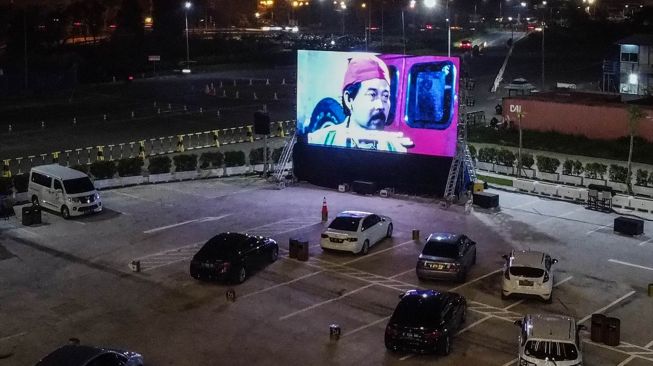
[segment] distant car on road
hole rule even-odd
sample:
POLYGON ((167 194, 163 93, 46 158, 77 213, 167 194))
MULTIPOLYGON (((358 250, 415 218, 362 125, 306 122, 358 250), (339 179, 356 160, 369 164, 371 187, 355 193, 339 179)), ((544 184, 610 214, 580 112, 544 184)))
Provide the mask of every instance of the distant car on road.
POLYGON ((209 240, 193 257, 190 264, 190 273, 193 278, 213 280, 231 280, 237 283, 243 283, 251 272, 267 263, 272 263, 278 259, 278 245, 275 240, 266 237, 249 235, 240 233, 227 232, 219 234, 209 240))
POLYGON ((470 40, 464 39, 466 40, 461 40, 460 45, 460 49, 464 51, 467 51, 472 50, 472 43, 470 40))
POLYGON ((472 265, 476 263, 476 243, 470 239, 465 235, 448 233, 432 233, 428 238, 421 254, 419 255, 416 268, 417 277, 420 279, 445 279, 456 280, 460 282, 464 282, 472 265))
POLYGON ((547 302, 551 303, 554 277, 552 267, 558 260, 553 258, 548 254, 537 251, 522 251, 513 250, 510 254, 502 256, 506 262, 504 266, 502 280, 502 299, 512 295, 521 295, 538 297, 547 302))
POLYGON ((575 319, 564 315, 540 314, 528 314, 521 320, 517 320, 514 324, 520 328, 520 334, 518 339, 519 353, 518 365, 542 366, 547 365, 570 366, 582 365, 582 343, 579 333, 585 327, 576 323, 575 319))
POLYGON ((357 211, 345 211, 338 214, 328 227, 321 235, 321 239, 320 244, 323 249, 328 249, 352 252, 364 255, 369 252, 369 248, 385 238, 389 238, 392 236, 393 228, 392 220, 388 217, 367 212, 357 211))
POLYGON ((448 355, 451 350, 451 339, 466 319, 466 301, 464 297, 458 294, 433 290, 410 290, 400 296, 401 300, 393 313, 385 330, 385 345, 388 350, 395 351, 410 351, 424 353, 435 351, 442 355, 448 355))
POLYGON ((36 366, 144 366, 143 356, 135 352, 98 347, 81 345, 65 345, 52 352, 37 363, 36 366))

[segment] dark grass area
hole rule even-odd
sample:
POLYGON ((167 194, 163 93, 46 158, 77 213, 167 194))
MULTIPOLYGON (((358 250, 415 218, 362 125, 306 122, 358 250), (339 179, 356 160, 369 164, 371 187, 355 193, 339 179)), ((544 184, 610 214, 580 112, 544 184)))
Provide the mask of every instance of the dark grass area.
POLYGON ((513 180, 509 179, 483 175, 477 175, 477 178, 489 184, 493 184, 497 185, 513 187, 513 180))
MULTIPOLYGON (((626 137, 614 140, 594 140, 578 135, 567 135, 554 132, 543 132, 524 130, 522 147, 526 148, 545 151, 550 151, 564 154, 585 156, 626 161, 629 148, 629 139, 626 137)), ((470 142, 489 143, 514 147, 518 146, 519 135, 517 130, 497 130, 487 127, 470 126, 468 138, 470 142)), ((653 164, 653 144, 637 137, 634 144, 633 157, 634 162, 653 164)))

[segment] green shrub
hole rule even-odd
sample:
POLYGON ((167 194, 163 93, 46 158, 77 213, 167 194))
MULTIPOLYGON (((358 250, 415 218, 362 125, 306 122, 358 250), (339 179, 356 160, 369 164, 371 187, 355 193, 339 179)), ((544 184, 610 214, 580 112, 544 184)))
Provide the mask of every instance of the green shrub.
POLYGON ((82 165, 74 165, 70 168, 81 172, 82 172, 86 174, 89 174, 89 166, 85 164, 80 164, 82 165))
POLYGON ((118 176, 122 177, 135 176, 141 175, 141 170, 144 164, 143 158, 139 157, 135 157, 133 158, 126 158, 118 160, 117 165, 118 176))
POLYGON ((522 156, 522 167, 524 167, 530 169, 531 169, 535 162, 534 159, 533 155, 530 153, 523 153, 522 156))
POLYGON ((170 173, 172 161, 171 161, 170 157, 166 156, 157 156, 149 158, 148 170, 150 174, 159 174, 170 173))
POLYGON ((648 186, 649 174, 648 170, 638 169, 636 173, 636 185, 641 186, 648 186))
MULTIPOLYGON (((255 164, 261 164, 265 163, 264 158, 264 148, 263 147, 250 150, 249 157, 250 164, 254 165, 255 164)), ((268 157, 270 157, 272 150, 272 148, 268 148, 268 157)))
POLYGON ((627 179, 627 174, 628 172, 626 167, 620 166, 615 164, 611 164, 609 168, 609 180, 613 182, 622 183, 626 183, 627 179))
POLYGON ((114 161, 95 161, 90 165, 89 170, 92 175, 97 179, 106 179, 113 178, 116 173, 116 166, 114 161))
POLYGON ((468 144, 468 148, 472 159, 476 159, 477 157, 477 151, 476 147, 470 144, 468 144))
POLYGON ((488 148, 483 148, 479 149, 478 156, 478 161, 483 162, 489 163, 493 163, 496 162, 498 150, 494 148, 490 147, 488 148))
POLYGON ((560 165, 560 161, 556 158, 552 158, 545 156, 539 155, 535 158, 537 158, 537 167, 540 172, 551 173, 555 173, 560 165))
POLYGON ((604 179, 604 175, 606 174, 607 170, 607 165, 599 163, 587 163, 585 166, 585 171, 586 175, 588 178, 597 179, 604 179))
POLYGON ((28 191, 28 187, 29 179, 28 175, 22 174, 17 175, 13 176, 13 182, 15 190, 19 193, 26 192, 28 191))
POLYGON ((576 160, 573 163, 573 169, 572 174, 575 175, 579 176, 583 174, 584 170, 582 161, 576 160))
POLYGON ((511 151, 506 149, 502 149, 500 150, 499 150, 496 156, 496 162, 499 164, 504 166, 513 167, 515 162, 515 154, 511 151))
POLYGON ((224 156, 225 164, 228 167, 232 167, 241 166, 245 165, 245 153, 242 151, 227 151, 229 152, 225 152, 224 156))
POLYGON ((271 158, 274 163, 278 163, 281 157, 281 155, 283 151, 283 147, 281 147, 273 150, 271 157, 271 158))
POLYGON ((224 155, 219 151, 217 152, 206 152, 201 154, 199 158, 200 164, 200 169, 206 169, 221 168, 223 164, 224 160, 224 155))
POLYGON ((573 169, 573 161, 569 159, 566 159, 563 164, 562 167, 562 174, 567 175, 572 175, 573 169))
POLYGON ((12 178, 10 177, 0 177, 0 195, 8 195, 12 192, 11 191, 13 185, 12 178))
POLYGON ((173 157, 176 172, 189 171, 193 171, 197 169, 197 155, 193 154, 180 154, 173 157))

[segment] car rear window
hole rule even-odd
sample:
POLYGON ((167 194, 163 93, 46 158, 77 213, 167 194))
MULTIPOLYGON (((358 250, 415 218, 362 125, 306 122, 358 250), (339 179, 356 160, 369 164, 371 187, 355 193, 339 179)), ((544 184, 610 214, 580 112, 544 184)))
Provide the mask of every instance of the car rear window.
POLYGON ((422 254, 430 256, 449 258, 457 258, 459 253, 457 245, 453 243, 433 242, 427 242, 423 250, 422 254))
POLYGON ((537 278, 541 277, 544 275, 544 271, 541 269, 528 267, 512 266, 514 267, 510 267, 510 275, 517 276, 537 278))
POLYGON ((215 259, 228 259, 236 253, 238 249, 238 245, 244 241, 245 236, 233 234, 228 235, 222 234, 211 238, 201 249, 198 253, 200 256, 209 257, 215 259))
POLYGON ((329 226, 330 229, 357 232, 358 228, 361 218, 357 217, 336 217, 329 226))
POLYGON ((425 298, 418 296, 408 296, 403 298, 393 313, 391 321, 400 324, 401 326, 416 327, 422 326, 427 327, 438 326, 440 323, 442 308, 441 300, 433 296, 425 298))
POLYGON ((540 359, 544 359, 548 358, 555 361, 569 361, 577 359, 578 353, 576 346, 571 343, 563 342, 541 341, 531 340, 526 343, 524 351, 526 355, 540 359))
POLYGON ((64 179, 63 183, 66 193, 71 194, 83 193, 92 191, 96 188, 88 177, 83 177, 81 178, 65 180, 64 179))

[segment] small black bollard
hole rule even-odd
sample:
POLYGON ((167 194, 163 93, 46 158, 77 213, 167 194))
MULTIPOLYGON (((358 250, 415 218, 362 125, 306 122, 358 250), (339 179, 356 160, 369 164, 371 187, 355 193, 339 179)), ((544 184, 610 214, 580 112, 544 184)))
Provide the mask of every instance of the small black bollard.
POLYGON ((330 334, 330 339, 338 341, 341 335, 341 329, 339 325, 337 324, 332 324, 329 326, 330 334))
POLYGON ((412 232, 412 240, 416 241, 420 241, 419 240, 420 233, 419 230, 415 229, 413 229, 412 232))
POLYGON ((140 272, 141 270, 141 264, 139 260, 133 260, 130 264, 130 268, 135 272, 140 272))
POLYGON ((236 298, 236 294, 234 289, 232 288, 231 288, 227 290, 225 294, 227 301, 235 302, 236 298))

